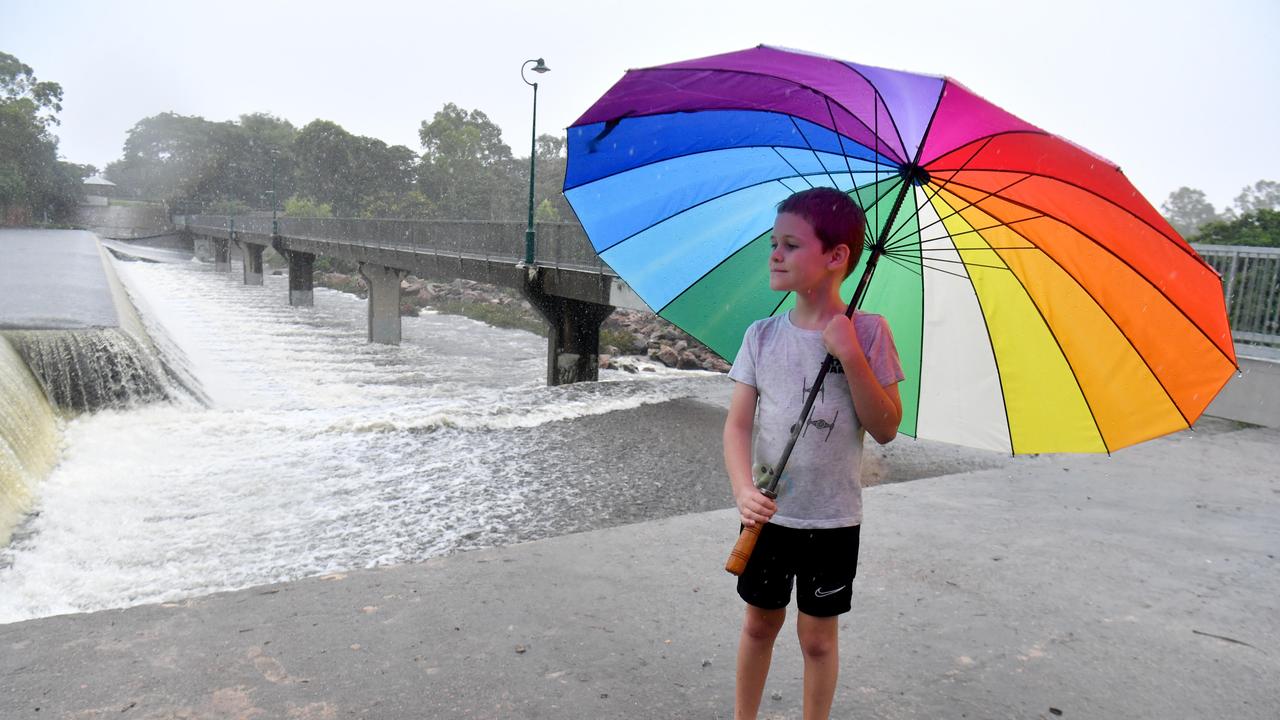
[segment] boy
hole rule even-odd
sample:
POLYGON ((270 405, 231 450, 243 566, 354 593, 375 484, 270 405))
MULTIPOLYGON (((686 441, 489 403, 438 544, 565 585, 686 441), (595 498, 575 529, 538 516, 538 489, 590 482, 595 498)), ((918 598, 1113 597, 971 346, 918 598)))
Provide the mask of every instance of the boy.
POLYGON ((736 380, 724 432, 725 461, 743 526, 763 525, 753 554, 738 582, 738 593, 747 603, 737 658, 735 718, 756 718, 777 634, 784 622, 793 579, 796 583, 797 631, 804 661, 803 712, 805 719, 828 718, 838 675, 838 615, 851 610, 851 583, 856 571, 861 512, 860 457, 864 429, 883 445, 895 437, 902 413, 897 383, 904 378, 888 326, 881 316, 858 312, 851 323, 838 290, 858 262, 865 231, 865 216, 848 195, 833 188, 815 188, 794 194, 778 205, 769 260, 771 289, 795 293, 795 309, 751 324, 729 375, 736 380), (776 502, 761 493, 752 480, 753 429, 755 462, 776 463, 827 352, 837 358, 825 381, 779 484, 776 502))

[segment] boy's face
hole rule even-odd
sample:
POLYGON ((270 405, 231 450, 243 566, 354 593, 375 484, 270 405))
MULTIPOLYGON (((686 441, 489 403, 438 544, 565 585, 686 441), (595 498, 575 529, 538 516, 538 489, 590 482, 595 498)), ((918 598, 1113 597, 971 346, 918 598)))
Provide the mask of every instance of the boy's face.
POLYGON ((821 241, 816 235, 811 224, 800 216, 790 213, 779 213, 776 217, 771 238, 772 251, 769 259, 771 291, 802 291, 815 289, 825 283, 843 281, 848 255, 848 247, 839 245, 829 251, 823 251, 821 241))

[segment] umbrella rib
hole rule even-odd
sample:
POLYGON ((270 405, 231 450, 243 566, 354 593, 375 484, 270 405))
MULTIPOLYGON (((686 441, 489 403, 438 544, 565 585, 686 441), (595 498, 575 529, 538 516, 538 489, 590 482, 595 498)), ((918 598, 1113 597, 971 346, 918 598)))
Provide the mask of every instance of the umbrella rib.
MULTIPOLYGON (((914 265, 918 265, 923 268, 945 272, 940 268, 934 267, 926 263, 941 263, 961 265, 965 267, 972 267, 1007 271, 1010 269, 1006 266, 1002 266, 986 265, 981 263, 969 262, 962 260, 951 260, 940 258, 916 259, 914 255, 909 253, 905 253, 893 255, 886 253, 885 257, 896 257, 914 265)), ((989 248, 974 248, 969 250, 985 250, 989 248)), ((958 252, 959 248, 951 250, 958 252)))
MULTIPOLYGON (((597 249, 597 254, 603 253, 633 239, 637 236, 654 227, 701 206, 731 194, 786 179, 793 176, 783 176, 781 177, 768 178, 764 180, 728 190, 720 194, 706 198, 677 212, 662 218, 644 227, 638 229, 629 235, 618 240, 606 247, 597 249)), ((800 177, 804 177, 803 173, 800 177)))
MULTIPOLYGON (((790 115, 788 116, 796 130, 810 151, 814 156, 815 160, 824 171, 831 183, 832 187, 839 187, 831 176, 829 170, 827 170, 826 165, 818 154, 816 150, 812 145, 803 131, 799 126, 795 117, 790 115)), ((841 142, 841 149, 843 154, 843 142, 841 142)), ((775 152, 778 152, 776 146, 774 146, 775 152)), ((848 162, 846 156, 846 163, 848 162)))
MULTIPOLYGON (((883 105, 892 126, 900 147, 905 155, 907 151, 903 137, 894 117, 890 112, 877 86, 859 70, 846 62, 832 58, 832 61, 837 63, 846 69, 855 73, 875 92, 874 108, 876 129, 872 130, 876 137, 880 137, 878 130, 879 107, 883 105)), ((921 144, 923 144, 923 138, 927 135, 927 131, 921 138, 921 144)))
MULTIPOLYGON (((1116 320, 1102 303, 1089 290, 1078 278, 1064 267, 1051 253, 1043 252, 1043 256, 1051 262, 1077 285, 1080 291, 1084 293, 1094 304, 1098 309, 1102 313, 1107 317, 1116 331, 1129 345, 1135 355, 1141 359, 1144 365, 1165 394, 1167 399, 1183 420, 1185 425, 1189 428, 1192 424, 1176 401, 1160 376, 1154 370, 1143 353, 1134 345, 1133 341, 1125 331, 1121 328, 1116 320)), ((1044 317, 1038 304, 1027 290, 1020 277, 1010 269, 1011 274, 1019 283, 1031 304, 1036 308, 1037 312, 1045 323, 1046 327, 1055 340, 1064 359, 1072 371, 1074 377, 1075 375, 1075 369, 1057 338, 1057 335, 1044 317)), ((1076 377, 1077 385, 1080 386, 1082 396, 1090 410, 1091 415, 1093 415, 1092 407, 1084 393, 1078 377, 1076 377)), ((1033 241, 1015 229, 1013 232, 1033 246, 1036 246, 1033 241)), ((1108 455, 1110 452, 1110 446, 1101 432, 1099 426, 1099 436, 1103 438, 1103 442, 1106 444, 1108 455)), ((1184 318, 1199 330, 1200 328, 1183 313, 1184 318)), ((1210 345, 1217 346, 1206 335, 1205 339, 1210 345)), ((1165 296, 1170 305, 1176 308, 1179 307, 1165 296)), ((1096 416, 1094 418, 1095 425, 1097 428, 1097 421, 1096 416)), ((942 202, 946 204, 945 198, 942 202)), ((994 217, 994 214, 988 213, 994 217)), ((1180 312, 1182 308, 1178 308, 1180 312)))
POLYGON ((918 277, 923 277, 922 270, 917 270, 914 266, 909 265, 899 258, 888 255, 882 255, 887 259, 915 275, 918 277))
MULTIPOLYGON (((710 67, 692 67, 686 66, 676 69, 659 67, 633 70, 628 73, 647 73, 655 71, 675 72, 689 74, 695 72, 718 73, 768 78, 779 81, 810 92, 824 99, 829 99, 828 95, 815 87, 782 76, 756 71, 710 67)), ((858 115, 842 103, 836 100, 835 104, 840 107, 868 131, 875 132, 858 115)))
MULTIPOLYGON (((1116 203, 1108 197, 1076 183, 1051 175, 1024 170, 1016 171, 1003 169, 969 168, 974 171, 1011 172, 1021 172, 1062 183, 1087 193, 1115 207, 1169 240, 1185 252, 1189 249, 1178 244, 1175 239, 1169 236, 1166 232, 1130 210, 1116 203)), ((1025 130, 1010 130, 992 134, 983 138, 975 138, 972 142, 984 140, 988 143, 997 137, 1009 135, 1040 135, 1061 141, 1073 147, 1079 147, 1064 138, 1042 131, 1037 132, 1025 130)), ((1123 171, 1111 162, 1097 156, 1093 157, 1122 175, 1123 171)), ((934 168, 933 172, 948 172, 957 173, 963 170, 963 167, 958 170, 951 170, 944 168, 934 168)), ((1191 250, 1190 252, 1198 261, 1207 266, 1208 264, 1191 250)), ((1090 151, 1080 150, 1093 155, 1090 151)))
MULTIPOLYGON (((844 145, 844 136, 839 130, 834 114, 831 107, 830 97, 824 96, 825 104, 832 123, 832 128, 840 143, 840 153, 845 162, 847 171, 850 175, 851 183, 853 182, 853 172, 849 163, 849 158, 844 145)), ((877 135, 877 151, 879 146, 878 133, 877 135)))
MULTIPOLYGON (((992 191, 975 201, 966 201, 965 205, 957 210, 954 206, 944 200, 941 201, 952 211, 945 216, 945 218, 940 215, 938 220, 930 223, 927 227, 932 227, 948 218, 954 217, 970 207, 974 207, 980 202, 1007 190, 1028 179, 1027 175, 995 191, 992 191)), ((941 191, 941 189, 929 199, 937 198, 941 191)), ((979 189, 980 193, 984 191, 979 189)), ((1000 226, 991 226, 995 228, 1000 226)))
MULTIPOLYGON (((1052 220, 1074 231, 1123 264, 1138 277, 1140 277, 1166 300, 1170 306, 1175 308, 1227 361, 1238 368, 1238 363, 1232 358, 1227 356, 1202 327, 1191 318, 1184 309, 1170 298, 1165 291, 1131 264, 1128 260, 1118 254, 1104 243, 1074 227, 1060 218, 1048 213, 1042 213, 1045 218, 1052 220)), ((1018 201, 1001 197, 1000 200, 1034 212, 1043 212, 1039 209, 1018 201)), ((955 183, 961 187, 980 192, 985 192, 980 188, 972 187, 961 183, 955 183)), ((1015 232, 1033 246, 1037 244, 1015 229, 1015 232)), ((995 213, 984 208, 978 208, 994 218, 995 213)), ((1052 254, 1045 252, 1046 256, 1053 259, 1052 254)), ((1217 273, 1210 268, 1209 269, 1217 278, 1217 273)))
POLYGON ((810 188, 814 187, 813 185, 804 174, 800 172, 798 168, 796 168, 774 145, 773 149, 775 153, 781 159, 802 179, 808 184, 810 188))
MULTIPOLYGON (((945 274, 962 279, 968 279, 968 276, 957 272, 930 265, 925 262, 913 262, 910 256, 896 256, 885 255, 886 258, 910 265, 914 267, 918 267, 945 274)), ((958 264, 967 267, 979 267, 996 270, 1008 270, 1007 267, 990 266, 986 265, 966 263, 962 261, 945 261, 933 259, 926 262, 948 262, 952 264, 958 264)))
MULTIPOLYGON (((929 188, 925 189, 927 194, 930 188, 934 190, 934 194, 927 197, 926 199, 931 202, 934 197, 943 190, 950 181, 950 179, 943 181, 941 186, 934 188, 932 183, 930 183, 929 188)), ((978 156, 990 141, 989 139, 988 141, 978 148, 961 166, 962 168, 978 156)), ((935 224, 943 221, 943 218, 939 218, 927 226, 918 228, 917 233, 931 227, 935 224)), ((891 239, 887 246, 891 247, 896 244, 891 239)), ((904 238, 908 236, 903 236, 904 238)))
MULTIPOLYGON (((1052 326, 1044 315, 1038 303, 1034 301, 1033 297, 1020 277, 1006 265, 1005 269, 1009 271, 1011 277, 1018 283, 1026 297, 1039 316, 1046 330, 1053 339, 1060 355, 1063 359, 1071 373, 1081 397, 1088 410, 1098 437, 1109 455, 1111 451, 1110 445, 1102 432, 1088 395, 1084 391, 1079 377, 1073 364, 1068 356, 1052 326)), ((1010 442, 1012 448, 1012 429, 1010 423, 1010 442)), ((986 238, 979 234, 979 238, 986 244, 986 238)), ((980 297, 975 286, 974 291, 975 297, 980 297)), ((949 205, 944 198, 942 202, 949 205)), ((1002 395, 1003 393, 1003 381, 1002 383, 1002 395)), ((993 356, 995 355, 993 345, 993 356)))
MULTIPOLYGON (((744 149, 776 149, 781 146, 797 150, 809 150, 825 170, 825 165, 817 155, 818 151, 810 144, 807 138, 796 123, 794 117, 788 116, 798 133, 805 141, 805 147, 777 144, 759 144, 706 148, 701 150, 660 158, 632 166, 581 182, 571 187, 565 187, 564 191, 572 190, 653 165, 710 153, 744 149)), ((876 154, 875 158, 868 159, 858 158, 877 167, 892 164, 877 151, 851 138, 844 137, 842 141, 876 154)))
MULTIPOLYGON (((830 95, 810 85, 799 82, 793 79, 759 71, 711 67, 683 66, 679 69, 658 67, 634 70, 630 72, 645 73, 654 71, 681 72, 699 72, 733 74, 769 78, 806 90, 820 97, 830 101, 830 95)), ((864 121, 851 109, 839 101, 834 102, 865 129, 875 134, 875 130, 864 121)), ((868 83, 874 91, 878 92, 873 84, 868 83)))

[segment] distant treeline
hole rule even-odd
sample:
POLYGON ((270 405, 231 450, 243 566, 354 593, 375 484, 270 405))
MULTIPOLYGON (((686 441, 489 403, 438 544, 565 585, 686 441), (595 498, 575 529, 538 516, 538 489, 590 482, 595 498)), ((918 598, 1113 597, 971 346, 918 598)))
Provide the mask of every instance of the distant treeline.
POLYGON ((1209 201, 1203 191, 1186 186, 1173 192, 1161 207, 1164 216, 1188 241, 1205 244, 1280 247, 1280 182, 1261 180, 1246 188, 1235 198, 1234 205, 1219 213, 1209 201))
MULTIPOLYGON (((468 111, 449 103, 419 126, 419 150, 349 133, 334 122, 317 119, 300 128, 267 113, 246 114, 235 121, 216 122, 167 112, 139 120, 129 132, 120 158, 104 171, 122 197, 164 201, 176 212, 243 213, 277 206, 289 215, 432 219, 519 220, 527 214, 529 160, 515 157, 496 127, 481 110, 468 111)), ((38 82, 31 67, 0 51, 0 223, 17 224, 70 219, 81 192, 81 181, 97 169, 58 160, 55 128, 63 91, 56 82, 38 82)), ((1201 191, 1183 186, 1160 206, 1165 217, 1190 242, 1280 247, 1280 183, 1263 180, 1243 189, 1233 205, 1219 214, 1201 191)), ((542 221, 572 220, 572 213, 561 193, 566 165, 564 139, 542 134, 537 141, 536 215, 542 221)))
MULTIPOLYGON (((420 153, 402 145, 390 146, 378 139, 351 134, 334 122, 316 119, 299 129, 286 120, 262 113, 242 115, 237 121, 213 122, 200 117, 164 113, 140 120, 128 133, 122 158, 106 167, 106 175, 124 196, 162 200, 185 212, 239 213, 272 208, 273 190, 285 214, 429 219, 518 220, 527 215, 529 160, 515 157, 496 126, 479 110, 466 111, 450 103, 419 126, 420 153)), ((539 220, 555 220, 573 217, 560 192, 565 172, 564 140, 548 135, 539 136, 535 195, 539 220)))

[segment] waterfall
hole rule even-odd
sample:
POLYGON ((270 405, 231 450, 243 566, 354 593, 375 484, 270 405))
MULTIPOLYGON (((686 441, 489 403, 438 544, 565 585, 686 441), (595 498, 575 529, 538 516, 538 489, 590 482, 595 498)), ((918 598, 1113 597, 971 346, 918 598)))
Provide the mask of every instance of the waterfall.
POLYGON ((6 545, 15 526, 30 508, 32 496, 36 483, 45 477, 58 461, 59 421, 43 390, 22 359, 5 338, 0 335, 0 547, 6 545))

